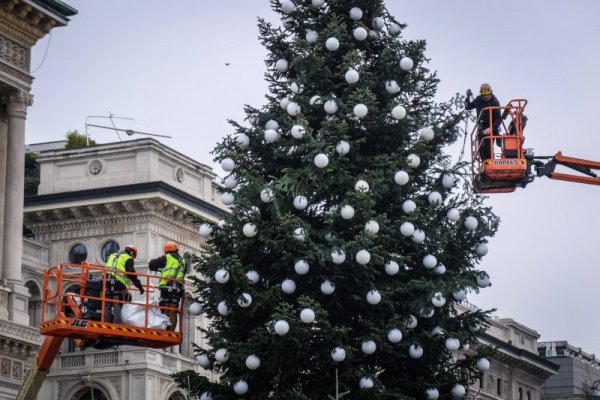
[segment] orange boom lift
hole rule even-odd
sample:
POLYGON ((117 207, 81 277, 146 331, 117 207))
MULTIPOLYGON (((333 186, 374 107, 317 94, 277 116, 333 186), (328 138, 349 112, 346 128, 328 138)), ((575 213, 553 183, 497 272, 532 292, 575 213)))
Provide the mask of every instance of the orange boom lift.
POLYGON ((62 264, 45 270, 42 309, 42 320, 40 326, 40 333, 46 336, 31 370, 24 382, 16 400, 35 400, 36 397, 65 338, 74 339, 79 346, 90 346, 101 348, 125 344, 134 346, 156 348, 165 348, 181 344, 182 340, 182 304, 177 310, 179 314, 179 326, 172 330, 166 330, 164 325, 157 326, 152 317, 161 314, 161 310, 168 311, 174 308, 160 306, 152 302, 153 296, 158 290, 157 283, 159 279, 165 279, 183 283, 179 280, 172 278, 159 278, 154 275, 136 273, 144 288, 144 301, 133 302, 116 300, 104 297, 104 291, 107 275, 105 267, 84 262, 80 265, 70 264, 62 264), (110 310, 117 302, 123 307, 128 304, 135 309, 139 317, 135 325, 110 322, 110 310))
POLYGON ((488 107, 483 109, 478 117, 478 121, 484 113, 489 113, 490 129, 490 134, 483 137, 478 137, 479 129, 478 122, 471 133, 472 171, 472 180, 474 191, 478 193, 505 193, 512 192, 518 187, 524 187, 538 177, 544 176, 553 179, 596 185, 600 185, 600 177, 592 170, 600 170, 600 162, 564 156, 560 151, 553 156, 534 156, 533 149, 523 149, 524 140, 523 131, 527 119, 523 114, 528 101, 524 99, 513 99, 505 107, 488 107), (503 114, 499 134, 493 134, 491 113, 499 108, 503 114), (491 158, 481 159, 481 148, 487 141, 491 150, 491 158), (581 174, 571 174, 554 171, 558 165, 573 169, 581 174), (494 145, 500 148, 499 152, 494 151, 494 145))

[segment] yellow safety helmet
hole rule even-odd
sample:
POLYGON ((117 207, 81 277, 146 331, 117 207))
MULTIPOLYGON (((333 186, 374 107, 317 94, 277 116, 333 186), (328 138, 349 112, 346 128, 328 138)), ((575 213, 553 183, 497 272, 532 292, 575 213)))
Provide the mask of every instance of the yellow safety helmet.
POLYGON ((483 83, 480 87, 480 94, 483 95, 488 95, 492 94, 492 90, 491 86, 487 83, 483 83))

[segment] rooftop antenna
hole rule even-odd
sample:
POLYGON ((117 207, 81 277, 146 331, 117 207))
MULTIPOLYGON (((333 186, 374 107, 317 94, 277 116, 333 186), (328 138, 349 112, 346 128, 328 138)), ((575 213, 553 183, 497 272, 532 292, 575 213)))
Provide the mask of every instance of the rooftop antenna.
POLYGON ((109 116, 103 116, 93 115, 86 117, 85 127, 86 131, 86 139, 88 147, 89 145, 89 140, 88 127, 94 127, 106 129, 114 130, 118 137, 120 142, 122 140, 119 134, 119 131, 124 132, 129 136, 131 136, 134 134, 138 134, 158 137, 169 138, 173 138, 170 136, 152 133, 137 131, 129 129, 125 129, 117 128, 113 120, 116 119, 133 120, 133 118, 125 117, 119 117, 115 116, 111 113, 109 113, 109 116), (89 118, 106 118, 110 120, 112 126, 107 126, 94 124, 90 124, 88 121, 89 118))

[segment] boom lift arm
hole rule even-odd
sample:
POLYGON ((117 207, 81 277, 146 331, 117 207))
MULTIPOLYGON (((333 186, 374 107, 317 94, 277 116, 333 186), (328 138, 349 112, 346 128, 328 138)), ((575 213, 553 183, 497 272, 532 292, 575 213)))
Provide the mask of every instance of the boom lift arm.
POLYGON ((534 161, 532 163, 538 177, 546 176, 552 179, 596 185, 600 185, 600 176, 592 170, 600 170, 600 162, 593 161, 564 156, 560 150, 552 158, 548 157, 533 157, 534 160, 541 159, 550 159, 545 163, 538 161, 534 161), (588 176, 585 176, 556 172, 555 171, 556 165, 561 165, 572 169, 588 176))

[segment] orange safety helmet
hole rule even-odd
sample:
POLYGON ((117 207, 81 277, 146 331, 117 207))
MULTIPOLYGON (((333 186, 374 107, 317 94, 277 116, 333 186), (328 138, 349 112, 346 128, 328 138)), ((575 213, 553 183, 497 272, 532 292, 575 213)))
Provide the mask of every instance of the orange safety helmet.
POLYGON ((173 242, 166 242, 164 246, 164 251, 165 253, 169 252, 173 252, 178 251, 178 246, 173 242))
POLYGON ((134 254, 130 255, 135 259, 137 256, 138 250, 136 246, 134 245, 127 245, 124 250, 127 251, 129 251, 134 254))
POLYGON ((480 87, 480 94, 483 95, 487 95, 492 94, 492 90, 491 86, 487 83, 483 83, 480 87))

